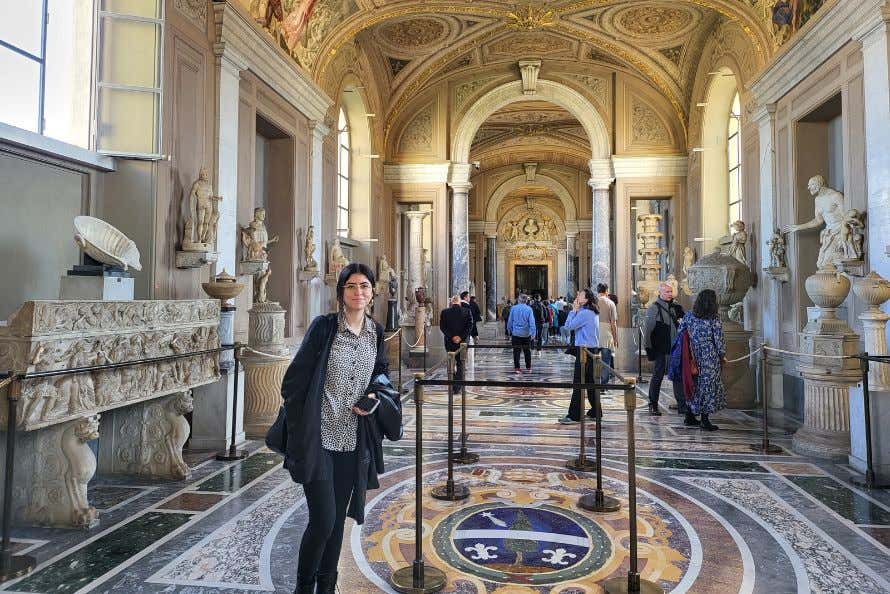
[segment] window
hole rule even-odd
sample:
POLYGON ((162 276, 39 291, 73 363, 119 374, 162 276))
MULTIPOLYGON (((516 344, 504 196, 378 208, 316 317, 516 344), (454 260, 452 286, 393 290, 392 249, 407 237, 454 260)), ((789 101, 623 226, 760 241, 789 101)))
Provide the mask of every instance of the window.
POLYGON ((338 131, 338 176, 337 221, 337 236, 344 237, 349 237, 350 193, 350 172, 351 150, 349 125, 342 107, 339 112, 338 131))
POLYGON ((741 119, 740 95, 735 93, 729 115, 727 140, 728 162, 728 226, 741 218, 741 182, 741 165, 740 161, 741 151, 740 123, 741 119))

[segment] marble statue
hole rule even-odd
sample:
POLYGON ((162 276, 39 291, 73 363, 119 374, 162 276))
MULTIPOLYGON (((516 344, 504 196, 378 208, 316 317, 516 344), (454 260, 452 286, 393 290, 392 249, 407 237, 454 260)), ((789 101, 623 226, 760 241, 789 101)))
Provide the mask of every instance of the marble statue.
POLYGON ((863 226, 862 213, 855 209, 845 210, 843 194, 826 186, 824 178, 818 174, 809 180, 808 189, 815 200, 815 216, 812 220, 802 224, 785 226, 783 233, 787 235, 824 226, 820 234, 820 248, 816 266, 821 269, 838 261, 861 261, 863 256, 862 247, 863 241, 862 232, 863 226))
POLYGON ((193 397, 187 392, 182 392, 169 399, 164 409, 167 433, 164 437, 164 443, 168 464, 159 475, 164 476, 172 475, 176 480, 183 480, 189 477, 190 471, 188 464, 183 460, 182 449, 190 434, 190 426, 184 415, 193 412, 193 397))
POLYGON ((218 204, 222 198, 213 194, 207 167, 201 168, 198 179, 194 182, 187 197, 187 203, 188 213, 184 220, 183 226, 182 251, 206 251, 211 249, 216 240, 216 233, 219 216, 218 204))
POLYGON ((510 221, 509 224, 510 226, 507 233, 507 240, 513 242, 519 241, 520 228, 519 227, 520 224, 519 221, 510 221))
POLYGON ((314 239, 314 227, 310 225, 307 230, 304 243, 304 255, 305 259, 304 272, 317 272, 318 268, 318 264, 314 257, 315 248, 314 239))
POLYGON ((265 224, 266 213, 265 208, 259 207, 254 209, 254 217, 247 227, 241 227, 241 240, 245 251, 243 260, 250 262, 266 262, 268 259, 268 250, 271 245, 279 241, 279 237, 277 235, 271 238, 269 236, 265 224))
POLYGON ((330 248, 329 261, 329 274, 336 276, 349 262, 342 250, 339 238, 335 238, 330 248))
POLYGON ((738 220, 731 224, 732 234, 721 238, 719 242, 723 253, 736 259, 743 264, 747 264, 746 244, 748 240, 745 222, 738 220))
MULTIPOLYGON (((396 272, 389 263, 387 256, 384 254, 380 256, 378 264, 377 281, 377 286, 376 290, 377 294, 383 295, 387 293, 387 291, 391 291, 392 284, 398 276, 396 272)), ((397 282, 395 286, 397 287, 397 282)))
POLYGON ((538 237, 541 241, 551 241, 551 226, 553 222, 550 218, 545 216, 541 225, 538 237))
POLYGON ((88 443, 99 438, 99 414, 84 417, 77 421, 68 425, 62 434, 61 441, 61 450, 67 462, 67 468, 64 474, 66 489, 72 515, 71 522, 73 526, 90 528, 95 523, 98 515, 96 508, 89 504, 87 493, 87 485, 95 473, 96 469, 96 458, 88 443))
POLYGON ((766 242, 769 249, 770 259, 770 268, 787 268, 786 255, 786 242, 784 236, 778 228, 777 228, 770 240, 766 242))
POLYGON ((256 273, 254 277, 254 303, 264 303, 268 302, 267 289, 268 282, 271 275, 271 268, 267 266, 266 268, 256 273))
POLYGON ((735 322, 740 325, 744 325, 744 307, 743 302, 738 302, 730 306, 729 310, 727 315, 729 319, 735 322))
POLYGON ((694 264, 695 255, 694 251, 692 247, 687 246, 684 249, 682 272, 685 277, 688 273, 689 268, 694 264))

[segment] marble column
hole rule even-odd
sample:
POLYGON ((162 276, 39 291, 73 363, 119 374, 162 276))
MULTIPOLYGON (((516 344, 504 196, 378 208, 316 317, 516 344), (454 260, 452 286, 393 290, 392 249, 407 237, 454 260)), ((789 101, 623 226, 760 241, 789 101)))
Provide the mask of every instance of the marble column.
MULTIPOLYGON (((324 259, 323 232, 324 228, 324 164, 323 143, 330 130, 323 122, 313 120, 309 122, 309 127, 311 136, 310 159, 310 194, 308 220, 310 225, 314 226, 315 250, 316 258, 323 263, 324 259)), ((307 326, 316 317, 327 311, 326 302, 328 291, 321 275, 308 281, 306 300, 304 302, 305 317, 302 321, 302 325, 307 326)))
POLYGON ((431 213, 428 211, 420 211, 412 210, 405 213, 409 221, 409 247, 408 254, 409 258, 408 267, 409 274, 408 279, 408 285, 405 290, 413 303, 414 298, 413 295, 416 288, 424 285, 423 270, 423 220, 431 213))
POLYGON ((238 144, 240 85, 240 71, 246 69, 246 62, 228 47, 224 51, 216 56, 217 118, 215 123, 217 144, 216 192, 224 198, 219 204, 219 213, 217 237, 217 249, 219 256, 215 265, 215 273, 225 270, 237 275, 236 267, 238 240, 237 207, 238 185, 238 144))
POLYGON ((565 248, 566 258, 566 297, 569 293, 574 294, 578 287, 578 280, 576 276, 575 262, 576 252, 577 234, 566 232, 566 244, 565 248))
POLYGON ((472 186, 469 182, 449 184, 452 189, 452 222, 451 226, 452 248, 452 258, 451 293, 456 294, 469 289, 470 278, 469 274, 468 195, 472 186))
POLYGON ((591 272, 590 283, 592 287, 601 282, 611 286, 611 252, 610 229, 610 194, 609 189, 613 179, 598 180, 590 179, 589 184, 592 189, 592 241, 591 272))
POLYGON ((485 240, 486 244, 485 261, 485 277, 486 289, 485 293, 486 305, 486 315, 488 321, 495 321, 497 317, 498 288, 496 276, 496 260, 497 256, 496 247, 496 236, 490 236, 486 235, 485 240))

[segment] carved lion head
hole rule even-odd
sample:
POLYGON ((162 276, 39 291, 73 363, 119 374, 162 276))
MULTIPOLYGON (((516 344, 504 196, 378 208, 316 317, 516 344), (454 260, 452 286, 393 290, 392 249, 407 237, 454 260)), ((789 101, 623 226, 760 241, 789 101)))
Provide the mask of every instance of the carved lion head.
POLYGON ((99 438, 99 423, 100 415, 96 414, 81 418, 77 421, 74 429, 76 437, 82 442, 88 442, 99 438))

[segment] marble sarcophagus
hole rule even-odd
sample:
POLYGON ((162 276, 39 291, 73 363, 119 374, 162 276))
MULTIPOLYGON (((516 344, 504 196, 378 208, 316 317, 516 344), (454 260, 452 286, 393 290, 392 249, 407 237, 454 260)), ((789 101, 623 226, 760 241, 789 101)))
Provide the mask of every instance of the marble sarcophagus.
MULTIPOLYGON (((90 372, 21 380, 10 387, 18 392, 16 460, 13 505, 14 521, 30 524, 93 527, 98 515, 87 499, 87 484, 96 471, 184 480, 190 472, 182 457, 182 447, 190 431, 184 415, 192 410, 191 388, 216 381, 219 377, 219 353, 190 354, 218 348, 219 300, 155 301, 28 301, 11 316, 6 326, 0 326, 0 369, 32 373, 129 362, 175 355, 184 357, 90 372), (87 443, 99 438, 98 457, 87 443)), ((1 393, 0 427, 7 427, 6 393, 1 393)), ((0 449, 5 449, 6 435, 0 436, 0 449)))

